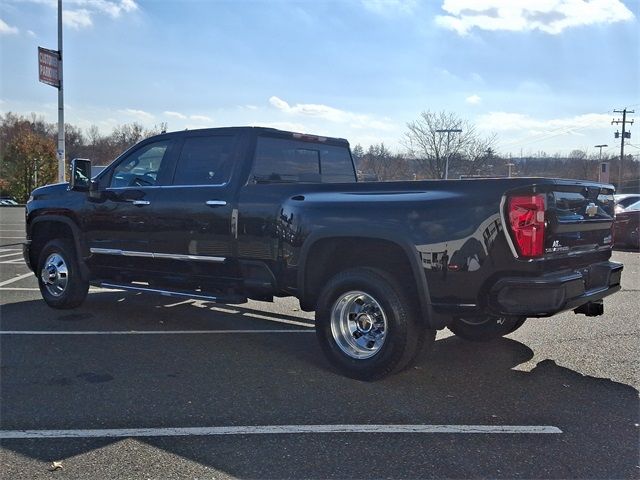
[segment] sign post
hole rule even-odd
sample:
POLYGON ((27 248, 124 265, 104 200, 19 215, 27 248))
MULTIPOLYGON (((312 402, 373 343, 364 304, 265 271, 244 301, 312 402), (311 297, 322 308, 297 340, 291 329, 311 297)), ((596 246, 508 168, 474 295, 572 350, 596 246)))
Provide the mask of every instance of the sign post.
POLYGON ((58 90, 58 137, 57 148, 58 170, 58 182, 65 182, 65 139, 64 116, 63 75, 62 43, 62 0, 58 0, 58 51, 38 47, 39 77, 39 81, 57 88, 58 90))

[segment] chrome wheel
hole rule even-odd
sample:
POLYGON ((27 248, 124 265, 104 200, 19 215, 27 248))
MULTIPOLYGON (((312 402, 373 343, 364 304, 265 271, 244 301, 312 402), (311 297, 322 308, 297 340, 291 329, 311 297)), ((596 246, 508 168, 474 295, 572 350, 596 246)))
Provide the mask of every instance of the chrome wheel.
POLYGON ((52 253, 47 258, 43 265, 40 275, 40 277, 45 287, 50 294, 56 297, 61 296, 66 290, 68 283, 68 267, 63 257, 57 253, 52 253))
POLYGON ((369 294, 359 291, 351 291, 341 295, 333 305, 331 313, 331 332, 336 343, 345 354, 355 359, 369 359, 379 352, 384 343, 388 328, 386 316, 379 303, 369 294))

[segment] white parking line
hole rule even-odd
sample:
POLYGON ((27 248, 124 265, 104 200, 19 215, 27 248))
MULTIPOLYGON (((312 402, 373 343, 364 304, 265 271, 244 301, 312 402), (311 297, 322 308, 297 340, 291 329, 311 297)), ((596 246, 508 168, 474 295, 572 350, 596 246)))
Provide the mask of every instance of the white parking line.
POLYGON ((373 434, 386 433, 449 434, 559 434, 564 432, 555 426, 517 425, 266 425, 259 426, 194 427, 176 428, 87 429, 67 430, 6 430, 0 431, 0 439, 76 438, 107 438, 138 437, 235 435, 276 434, 311 434, 334 433, 369 433, 373 434))
POLYGON ((306 327, 307 326, 313 326, 309 321, 305 322, 306 321, 297 321, 278 318, 270 317, 266 315, 257 314, 251 313, 243 313, 243 316, 264 320, 293 325, 306 327))
POLYGON ((15 251, 12 253, 7 253, 0 255, 0 258, 10 257, 11 256, 22 255, 22 252, 20 251, 15 251))
POLYGON ((0 282, 0 287, 16 282, 29 277, 33 277, 35 275, 31 272, 25 274, 0 282))
POLYGON ((0 336, 9 335, 169 335, 176 334, 181 335, 204 334, 256 334, 275 333, 279 334, 284 333, 314 333, 314 328, 307 329, 243 329, 221 330, 131 330, 109 331, 31 331, 27 330, 23 331, 0 331, 0 336))

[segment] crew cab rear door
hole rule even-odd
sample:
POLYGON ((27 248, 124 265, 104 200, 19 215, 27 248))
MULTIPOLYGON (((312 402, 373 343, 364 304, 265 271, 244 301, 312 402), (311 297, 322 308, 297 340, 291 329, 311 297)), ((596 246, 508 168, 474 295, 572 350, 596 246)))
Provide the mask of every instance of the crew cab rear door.
POLYGON ((241 160, 239 153, 239 134, 227 131, 214 133, 197 131, 185 134, 178 148, 177 160, 172 180, 155 203, 156 227, 153 237, 153 246, 156 265, 161 271, 181 275, 201 275, 207 277, 223 275, 228 259, 235 254, 235 235, 233 231, 234 195, 231 179, 241 160))

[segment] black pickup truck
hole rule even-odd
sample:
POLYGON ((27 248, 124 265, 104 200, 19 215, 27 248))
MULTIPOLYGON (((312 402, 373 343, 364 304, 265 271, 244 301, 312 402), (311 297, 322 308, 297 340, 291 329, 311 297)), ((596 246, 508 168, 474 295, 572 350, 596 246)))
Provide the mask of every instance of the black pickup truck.
POLYGON ((304 311, 316 311, 316 332, 324 353, 337 369, 353 378, 373 380, 409 367, 433 343, 436 330, 446 327, 467 340, 487 340, 515 331, 529 317, 546 317, 568 309, 591 316, 603 314, 603 298, 619 290, 622 265, 610 261, 614 213, 613 186, 580 181, 530 178, 374 183, 358 182, 347 140, 261 128, 237 127, 167 133, 144 140, 124 153, 91 181, 89 160, 74 160, 71 183, 36 188, 27 205, 27 239, 24 257, 37 277, 43 298, 53 308, 73 308, 83 303, 90 285, 226 303, 240 303, 252 299, 270 301, 275 296, 295 296, 304 311))

